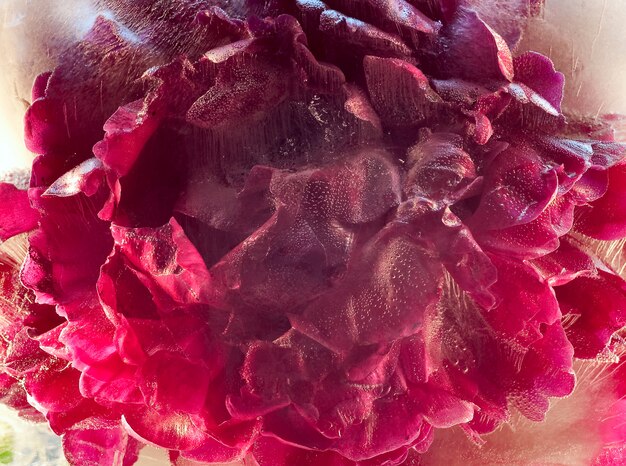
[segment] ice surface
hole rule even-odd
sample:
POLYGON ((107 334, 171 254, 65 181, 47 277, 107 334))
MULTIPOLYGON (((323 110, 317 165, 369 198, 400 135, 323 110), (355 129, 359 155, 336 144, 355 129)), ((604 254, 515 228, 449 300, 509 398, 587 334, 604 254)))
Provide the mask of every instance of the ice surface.
POLYGON ((547 0, 543 17, 533 20, 520 45, 522 49, 534 50, 550 57, 554 62, 556 68, 565 74, 566 84, 564 108, 578 113, 594 115, 615 112, 626 112, 626 30, 623 25, 626 20, 626 3, 621 0, 547 0))
MULTIPOLYGON (((596 113, 626 109, 626 95, 620 83, 625 80, 626 64, 624 41, 614 35, 624 34, 619 19, 626 15, 626 6, 621 6, 619 1, 549 0, 544 19, 537 20, 524 40, 522 48, 535 49, 550 55, 557 61, 557 68, 567 71, 569 85, 563 107, 569 110, 596 113)), ((0 172, 28 160, 29 155, 23 148, 21 141, 20 118, 25 106, 30 100, 29 89, 32 76, 52 66, 59 51, 82 35, 93 22, 96 10, 92 3, 86 0, 65 1, 61 7, 45 0, 32 1, 6 0, 0 6, 4 19, 0 38, 3 49, 7 51, 2 67, 13 71, 3 75, 0 85, 9 91, 1 94, 0 106, 5 110, 0 116, 4 120, 0 121, 0 172)), ((377 47, 386 48, 391 56, 402 55, 406 52, 404 44, 389 31, 367 29, 366 23, 350 22, 328 11, 323 18, 325 28, 340 37, 345 37, 347 31, 358 36, 360 41, 370 41, 377 47)), ((527 436, 518 434, 515 454, 506 451, 495 453, 497 459, 514 458, 525 451, 520 438, 530 443, 534 442, 530 428, 527 436)), ((531 209, 512 210, 516 213, 513 218, 498 218, 514 226, 517 221, 526 221, 536 216, 531 209)), ((321 336, 321 330, 332 330, 330 323, 313 321, 310 332, 319 339, 331 341, 334 335, 321 336)), ((121 29, 122 36, 132 41, 136 39, 132 26, 142 28, 142 18, 131 18, 125 20, 130 29, 121 29)), ((367 315, 358 316, 363 321, 359 338, 370 343, 369 330, 380 322, 365 322, 367 315)), ((525 196, 522 184, 511 183, 516 188, 507 194, 507 200, 513 203, 525 196)), ((459 446, 463 441, 457 439, 448 443, 445 435, 440 441, 441 451, 451 451, 450 444, 459 449, 466 448, 473 452, 472 447, 459 446)), ((506 77, 510 72, 508 57, 499 57, 496 64, 506 77)), ((454 459, 438 457, 436 450, 432 455, 432 465, 442 464, 444 460, 454 465, 454 459)), ((550 184, 543 180, 544 173, 537 169, 537 180, 551 196, 550 184)), ((577 450, 562 453, 556 449, 550 458, 564 459, 566 454, 585 454, 577 450)), ((400 263, 398 270, 390 269, 389 274, 411 272, 400 263)), ((506 433, 498 432, 493 439, 505 438, 504 444, 512 442, 506 433)), ((380 268, 383 261, 373 254, 372 264, 380 268)), ((553 96, 548 101, 554 108, 561 96, 553 96)), ((494 220, 494 211, 487 211, 485 222, 494 220)), ((157 464, 154 459, 146 457, 145 464, 157 464)), ((405 14, 400 11, 382 11, 386 14, 405 14)), ((72 189, 71 180, 61 180, 70 186, 62 189, 72 189)), ((501 205, 504 201, 498 198, 492 206, 501 205)), ((500 41, 494 35, 496 46, 500 41)), ((316 115, 323 121, 325 115, 316 115)), ((292 249, 301 249, 297 243, 292 249)), ((406 2, 396 2, 403 7, 406 2)), ((413 11, 406 5, 406 11, 413 11)), ((351 2, 333 2, 339 4, 351 2)))

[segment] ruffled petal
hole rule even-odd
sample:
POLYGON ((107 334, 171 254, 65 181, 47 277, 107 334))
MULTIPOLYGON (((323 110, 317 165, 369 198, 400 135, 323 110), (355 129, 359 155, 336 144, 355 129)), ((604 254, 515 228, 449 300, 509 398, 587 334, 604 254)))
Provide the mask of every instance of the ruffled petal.
POLYGON ((2 201, 0 204, 0 241, 4 241, 19 234, 33 230, 37 225, 39 219, 39 215, 37 211, 31 208, 28 197, 27 191, 21 190, 11 184, 5 183, 0 183, 0 198, 2 201))
POLYGON ((623 279, 611 272, 604 270, 598 270, 597 276, 580 276, 562 286, 555 288, 556 295, 564 315, 569 316, 572 322, 567 329, 567 336, 574 346, 576 356, 580 358, 594 358, 603 350, 615 332, 626 324, 626 316, 624 311, 626 303, 626 285, 623 279))
POLYGON ((608 187, 606 192, 603 196, 586 206, 577 207, 577 214, 576 229, 587 235, 597 239, 608 240, 620 239, 626 235, 626 191, 622 190, 626 180, 626 165, 619 165, 608 170, 608 187))

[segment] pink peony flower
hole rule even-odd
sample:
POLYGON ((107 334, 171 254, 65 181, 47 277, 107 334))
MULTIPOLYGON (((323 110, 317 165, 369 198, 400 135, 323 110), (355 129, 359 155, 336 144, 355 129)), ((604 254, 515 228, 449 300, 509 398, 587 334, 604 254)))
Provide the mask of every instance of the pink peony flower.
MULTIPOLYGON (((37 77, 25 122, 26 146, 36 154, 28 191, 0 184, 1 290, 2 373, 0 384, 4 401, 30 418, 44 417, 62 440, 70 464, 133 464, 144 443, 167 449, 175 466, 253 459, 259 466, 428 464, 431 444, 461 430, 475 443, 520 415, 532 422, 543 421, 553 400, 575 391, 574 358, 594 360, 616 350, 616 334, 626 323, 626 285, 606 245, 626 236, 625 146, 614 140, 611 118, 579 119, 561 114, 564 77, 543 54, 515 50, 527 20, 542 7, 538 1, 307 0, 260 2, 104 2, 113 13, 100 16, 86 36, 62 55, 56 68, 37 77)), ((609 464, 623 449, 612 433, 598 448, 598 464, 609 464)))

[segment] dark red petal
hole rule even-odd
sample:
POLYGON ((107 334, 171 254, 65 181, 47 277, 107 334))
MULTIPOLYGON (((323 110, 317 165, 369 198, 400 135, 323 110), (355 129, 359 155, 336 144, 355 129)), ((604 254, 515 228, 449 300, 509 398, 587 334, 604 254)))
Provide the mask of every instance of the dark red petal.
POLYGON ((396 32, 400 29, 404 29, 410 32, 415 33, 434 34, 439 30, 440 24, 432 20, 410 2, 406 0, 374 0, 368 1, 366 5, 361 4, 358 0, 330 0, 325 2, 332 7, 345 12, 350 16, 359 17, 391 32, 396 32))
POLYGON ((557 164, 562 165, 563 170, 558 172, 559 180, 559 193, 562 194, 568 191, 580 181, 582 177, 586 175, 589 169, 593 169, 592 160, 594 150, 593 146, 590 142, 556 137, 552 136, 543 135, 537 138, 538 145, 541 149, 541 154, 543 157, 553 161, 557 164))
MULTIPOLYGON (((270 185, 276 211, 269 220, 212 268, 212 273, 226 294, 250 309, 264 310, 265 315, 299 311, 309 301, 330 286, 334 277, 342 273, 358 232, 369 232, 367 225, 379 222, 398 201, 400 188, 397 170, 388 154, 378 150, 369 149, 360 151, 322 169, 308 169, 292 174, 275 170, 270 185), (258 260, 259 255, 265 258, 262 262, 258 260)), ((264 325, 258 321, 260 331, 264 325)))
POLYGON ((534 297, 525 295, 521 308, 517 308, 515 291, 506 297, 499 289, 493 291, 503 298, 499 307, 488 311, 480 310, 456 291, 447 292, 436 322, 443 323, 438 331, 436 326, 430 330, 441 337, 442 363, 449 380, 441 379, 435 371, 431 377, 445 384, 451 384, 458 396, 472 401, 478 408, 474 417, 464 428, 473 436, 492 431, 500 424, 508 419, 511 403, 523 410, 525 415, 536 420, 541 419, 549 407, 548 397, 567 395, 573 389, 572 349, 563 332, 555 299, 546 294, 551 292, 549 286, 542 283, 533 269, 520 263, 512 269, 519 268, 516 276, 495 261, 499 267, 500 275, 507 274, 501 285, 506 288, 510 280, 535 280, 535 286, 529 286, 527 290, 536 292, 534 297), (500 323, 495 325, 501 331, 495 332, 485 324, 485 318, 491 322, 499 319, 500 323), (516 329, 507 327, 512 316, 517 322, 516 329), (552 315, 546 314, 543 305, 544 300, 548 305, 552 315), (514 337, 510 332, 517 332, 521 327, 525 328, 514 337), (527 312, 523 305, 529 305, 531 309, 527 312))
POLYGON ((536 9, 530 5, 544 0, 508 0, 503 3, 498 0, 437 0, 442 4, 442 8, 449 13, 449 10, 459 8, 466 8, 474 10, 479 14, 480 18, 497 31, 506 41, 509 46, 512 50, 517 46, 527 25, 530 16, 536 13, 536 9))
POLYGON ((517 148, 511 148, 498 154, 485 173, 485 178, 483 192, 478 208, 468 223, 471 229, 481 231, 505 228, 528 223, 537 218, 552 201, 557 192, 558 182, 556 171, 549 166, 532 150, 517 148))
POLYGON ((112 235, 116 245, 116 251, 127 263, 131 268, 151 278, 145 282, 139 274, 138 278, 155 294, 155 303, 158 307, 162 302, 164 307, 173 303, 189 304, 200 302, 211 302, 211 279, 204 263, 196 249, 188 240, 179 224, 172 218, 169 223, 159 228, 144 228, 132 229, 114 226, 111 230, 112 235))
POLYGON ((349 17, 338 11, 327 9, 322 12, 320 16, 319 30, 332 38, 332 39, 341 41, 353 46, 364 47, 366 51, 387 57, 407 57, 411 55, 412 51, 397 34, 389 33, 382 30, 372 25, 357 19, 349 17))
MULTIPOLYGON (((37 90, 39 97, 28 110, 25 117, 25 131, 26 145, 33 153, 46 154, 50 166, 67 160, 72 167, 92 156, 91 147, 102 138, 104 121, 119 107, 133 89, 130 83, 138 77, 152 59, 150 54, 142 53, 142 43, 127 41, 121 31, 122 26, 100 15, 91 29, 84 38, 67 49, 59 59, 59 64, 48 78, 44 96, 37 90)), ((65 172, 53 170, 51 183, 65 172)))
POLYGON ((428 79, 420 70, 413 65, 400 59, 365 56, 363 63, 368 91, 372 101, 373 105, 385 126, 415 126, 421 124, 424 120, 438 116, 438 112, 442 106, 442 100, 430 86, 428 79))
POLYGON ((425 431, 431 430, 429 423, 439 427, 450 427, 454 425, 470 421, 474 414, 471 404, 431 387, 416 388, 403 395, 397 397, 391 402, 384 398, 374 403, 370 416, 365 419, 363 424, 350 426, 343 434, 342 439, 336 443, 335 450, 348 458, 359 461, 366 460, 411 444, 423 436, 425 431))
POLYGON ((512 80, 514 75, 513 58, 508 46, 502 37, 473 10, 460 7, 450 23, 442 30, 444 54, 441 64, 441 72, 446 75, 479 80, 498 79, 512 80))
POLYGON ((444 215, 444 223, 448 228, 435 234, 443 264, 462 290, 466 291, 480 305, 489 308, 494 304, 494 298, 490 288, 497 279, 497 271, 490 259, 475 240, 472 234, 452 212, 447 211, 444 215))
POLYGON ((474 164, 468 153, 463 150, 462 140, 457 134, 443 133, 435 133, 408 150, 406 165, 408 172, 405 182, 405 191, 409 197, 422 197, 431 201, 451 204, 463 195, 471 183, 477 176, 474 164))
POLYGON ((609 141, 604 142, 602 141, 592 141, 593 155, 591 159, 594 166, 609 168, 623 161, 626 156, 626 144, 609 141))
POLYGON ((302 315, 290 317, 294 327, 315 340, 336 351, 346 351, 354 345, 361 345, 385 343, 413 333, 420 328, 423 322, 423 313, 438 297, 441 267, 398 226, 392 224, 380 232, 371 242, 364 246, 340 283, 309 306, 302 315))
POLYGON ((382 127, 380 118, 374 109, 365 91, 356 85, 346 84, 345 91, 347 96, 344 108, 358 119, 368 123, 373 130, 382 136, 382 127))
POLYGON ((68 145, 68 135, 62 119, 57 118, 63 112, 61 103, 50 99, 38 99, 29 107, 25 115, 24 125, 25 143, 28 150, 36 154, 42 154, 63 149, 68 145))
POLYGON ((607 170, 595 168, 590 168, 574 185, 569 193, 568 193, 572 202, 577 206, 585 206, 590 203, 599 199, 607 193, 609 182, 609 174, 607 170))
POLYGON ((216 78, 216 84, 191 105, 187 113, 187 120, 203 128, 209 128, 229 124, 253 117, 278 105, 286 96, 287 90, 285 81, 281 74, 281 70, 257 61, 250 63, 244 62, 238 65, 233 65, 231 69, 222 68, 216 78))

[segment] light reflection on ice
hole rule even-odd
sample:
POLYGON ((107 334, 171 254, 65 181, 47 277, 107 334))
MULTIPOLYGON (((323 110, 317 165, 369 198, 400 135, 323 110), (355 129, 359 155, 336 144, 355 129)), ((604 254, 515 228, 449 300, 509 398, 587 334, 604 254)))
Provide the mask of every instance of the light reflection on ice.
POLYGON ((13 459, 11 464, 17 466, 67 466, 68 464, 61 451, 61 440, 44 424, 34 424, 18 417, 16 412, 5 406, 0 404, 0 453, 6 448, 11 451, 13 459))

